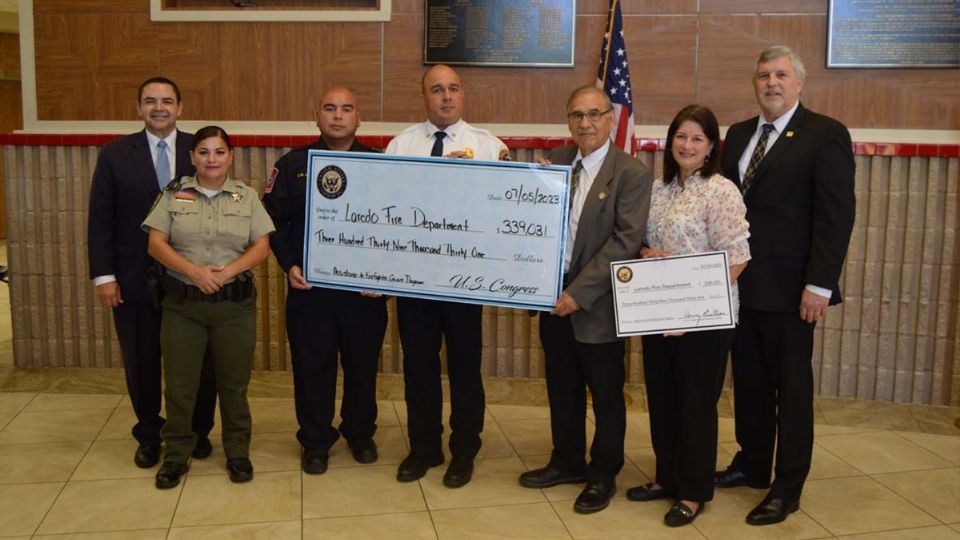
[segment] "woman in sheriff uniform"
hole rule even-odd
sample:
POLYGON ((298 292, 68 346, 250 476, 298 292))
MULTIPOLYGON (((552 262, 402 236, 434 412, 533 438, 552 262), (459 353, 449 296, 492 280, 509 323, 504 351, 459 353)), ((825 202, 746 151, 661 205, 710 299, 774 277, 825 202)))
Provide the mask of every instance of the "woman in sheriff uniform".
POLYGON ((213 358, 221 412, 222 438, 230 480, 237 483, 251 480, 254 472, 249 457, 251 418, 246 395, 251 373, 256 334, 256 295, 250 270, 265 260, 269 250, 268 235, 275 230, 254 189, 228 176, 234 155, 228 135, 218 126, 207 126, 196 132, 190 157, 197 170, 195 177, 185 177, 171 183, 159 197, 143 225, 149 236, 148 252, 167 269, 162 281, 164 294, 160 341, 164 361, 167 420, 160 432, 166 447, 164 462, 156 476, 156 487, 162 489, 175 487, 188 469, 188 459, 197 440, 191 425, 204 354, 208 344, 213 358))

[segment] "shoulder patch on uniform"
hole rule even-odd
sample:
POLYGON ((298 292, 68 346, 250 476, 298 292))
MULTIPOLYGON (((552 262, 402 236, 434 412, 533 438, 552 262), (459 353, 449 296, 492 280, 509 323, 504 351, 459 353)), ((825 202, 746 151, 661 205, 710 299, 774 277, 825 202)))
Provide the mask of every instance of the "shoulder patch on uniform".
POLYGON ((166 191, 174 192, 180 189, 182 183, 182 179, 175 179, 169 182, 165 188, 166 191))
POLYGON ((278 176, 279 172, 277 167, 274 167, 272 171, 271 175, 265 187, 264 192, 267 193, 271 193, 275 184, 275 182, 278 176))
POLYGON ((512 159, 510 155, 509 150, 506 148, 502 148, 504 149, 501 149, 498 156, 498 160, 503 161, 511 161, 512 159))

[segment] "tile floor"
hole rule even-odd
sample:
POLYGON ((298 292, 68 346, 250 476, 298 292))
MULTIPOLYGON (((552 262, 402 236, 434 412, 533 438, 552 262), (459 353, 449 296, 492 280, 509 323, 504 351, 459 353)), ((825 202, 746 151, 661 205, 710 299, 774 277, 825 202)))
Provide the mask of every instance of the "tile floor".
MULTIPOLYGON (((8 289, 0 284, 0 538, 80 540, 243 539, 455 540, 480 539, 803 539, 828 538, 960 540, 960 431, 954 425, 960 409, 820 398, 816 400, 817 433, 813 466, 799 511, 781 525, 759 528, 744 525, 743 516, 764 496, 762 491, 743 488, 720 491, 694 525, 674 530, 661 524, 668 502, 631 503, 622 496, 628 487, 649 481, 655 467, 641 387, 627 388, 633 398, 628 415, 626 464, 618 480, 620 492, 608 510, 586 517, 571 511, 579 487, 559 486, 544 490, 521 489, 516 479, 521 472, 544 465, 550 452, 549 413, 540 381, 486 380, 489 407, 473 482, 455 491, 441 486, 443 467, 434 469, 421 481, 403 485, 395 481, 396 466, 408 452, 401 378, 385 374, 380 377, 379 462, 369 465, 356 465, 342 442, 334 447, 327 474, 311 477, 300 472, 290 373, 256 373, 250 390, 255 432, 251 452, 257 475, 251 484, 235 485, 228 482, 221 446, 207 460, 195 460, 182 485, 163 492, 152 487, 156 469, 143 470, 133 466, 132 409, 125 395, 121 369, 13 369, 8 289)), ((736 450, 732 418, 720 418, 719 466, 725 465, 736 450)), ((720 404, 721 416, 730 416, 732 397, 725 391, 720 404)), ((0 262, 6 246, 0 241, 0 262)))
MULTIPOLYGON (((743 524, 744 515, 764 494, 744 487, 720 492, 693 526, 673 530, 661 524, 668 502, 631 503, 622 496, 626 488, 649 480, 654 462, 644 412, 629 412, 626 464, 618 480, 620 492, 608 510, 586 517, 571 511, 578 487, 560 486, 544 490, 524 489, 517 484, 518 473, 544 464, 551 446, 546 407, 490 404, 473 482, 456 491, 441 486, 443 467, 435 468, 420 482, 402 484, 395 481, 396 466, 407 452, 404 402, 381 400, 378 439, 381 459, 373 465, 356 465, 342 441, 333 448, 329 472, 316 477, 300 473, 292 398, 251 398, 255 429, 251 452, 257 475, 251 484, 235 485, 228 481, 218 441, 212 457, 195 461, 180 488, 162 492, 153 488, 153 470, 140 470, 131 463, 135 444, 128 432, 133 416, 128 400, 121 394, 73 394, 1 391, 0 406, 0 537, 77 539, 228 538, 297 539, 586 539, 673 538, 682 539, 823 538, 960 539, 960 436, 829 424, 818 425, 813 467, 799 511, 782 524, 760 529, 743 524)), ((718 463, 724 465, 736 449, 731 418, 721 418, 718 463)))

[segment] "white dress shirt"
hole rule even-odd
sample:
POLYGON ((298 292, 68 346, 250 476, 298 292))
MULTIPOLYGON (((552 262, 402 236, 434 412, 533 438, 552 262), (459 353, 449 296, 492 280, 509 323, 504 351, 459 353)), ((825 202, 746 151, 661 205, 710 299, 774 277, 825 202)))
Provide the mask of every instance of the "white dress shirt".
POLYGON ((582 166, 576 191, 571 195, 572 201, 569 217, 569 228, 564 253, 564 272, 568 272, 572 258, 572 253, 578 227, 580 216, 593 183, 603 164, 611 143, 607 141, 605 145, 584 157, 579 149, 572 165, 576 166, 577 161, 581 161, 582 166))
POLYGON ((472 126, 462 119, 442 130, 427 121, 408 127, 392 139, 385 150, 385 154, 409 156, 429 156, 436 140, 434 133, 438 131, 443 131, 447 134, 443 141, 443 155, 458 151, 464 151, 469 148, 473 153, 473 159, 491 161, 500 160, 508 151, 504 143, 487 130, 472 126))

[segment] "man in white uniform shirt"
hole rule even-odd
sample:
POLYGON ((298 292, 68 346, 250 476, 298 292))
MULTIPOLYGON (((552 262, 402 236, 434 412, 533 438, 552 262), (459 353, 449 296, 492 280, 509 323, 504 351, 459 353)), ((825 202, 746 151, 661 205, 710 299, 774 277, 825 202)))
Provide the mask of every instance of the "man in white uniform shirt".
MULTIPOLYGON (((482 333, 482 305, 399 297, 397 301, 398 322, 404 360, 405 399, 407 407, 410 453, 398 467, 397 481, 408 482, 424 477, 428 469, 444 462, 442 446, 442 399, 440 349, 442 340, 446 340, 451 409, 449 422, 451 431, 450 441, 451 461, 443 478, 444 485, 453 488, 467 484, 472 477, 474 459, 480 448, 485 404, 481 373, 482 333)), ((458 74, 449 66, 437 65, 427 69, 422 79, 422 95, 428 119, 404 130, 389 143, 385 154, 487 160, 508 159, 506 145, 486 130, 471 126, 463 120, 464 91, 458 74)))

